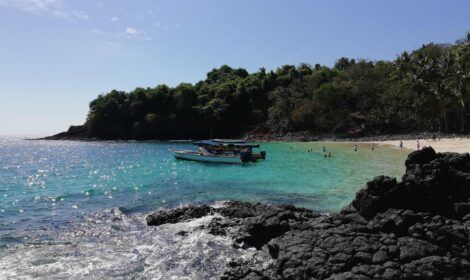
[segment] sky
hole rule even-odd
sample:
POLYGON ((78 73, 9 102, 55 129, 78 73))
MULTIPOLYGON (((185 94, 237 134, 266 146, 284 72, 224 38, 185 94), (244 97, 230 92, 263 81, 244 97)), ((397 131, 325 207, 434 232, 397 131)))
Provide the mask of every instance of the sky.
POLYGON ((100 94, 115 89, 129 91, 137 87, 153 87, 163 83, 173 87, 183 81, 193 83, 205 78, 208 71, 224 64, 254 72, 261 67, 271 70, 285 64, 316 63, 332 66, 339 57, 361 58, 373 60, 392 60, 403 51, 415 49, 426 43, 452 43, 470 31, 470 1, 400 0, 381 1, 371 0, 326 0, 322 1, 304 0, 281 1, 277 0, 174 0, 168 1, 146 0, 0 0, 0 135, 45 136, 64 131, 71 125, 81 124, 85 121, 89 103, 100 94))

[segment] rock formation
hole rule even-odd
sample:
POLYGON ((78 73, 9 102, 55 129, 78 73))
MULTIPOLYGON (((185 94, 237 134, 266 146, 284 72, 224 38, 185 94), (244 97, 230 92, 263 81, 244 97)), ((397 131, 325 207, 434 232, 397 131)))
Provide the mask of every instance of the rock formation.
POLYGON ((430 147, 411 153, 406 161, 406 172, 400 182, 393 178, 382 176, 376 177, 358 192, 353 202, 338 213, 327 215, 316 213, 310 210, 281 205, 252 204, 240 202, 227 202, 225 207, 191 206, 158 212, 147 217, 148 225, 178 222, 217 213, 205 230, 214 235, 228 235, 234 239, 235 245, 243 247, 252 247, 265 252, 272 260, 267 267, 261 268, 242 260, 233 260, 229 262, 222 279, 393 279, 470 279, 469 235, 470 227, 470 154, 436 153, 430 147))

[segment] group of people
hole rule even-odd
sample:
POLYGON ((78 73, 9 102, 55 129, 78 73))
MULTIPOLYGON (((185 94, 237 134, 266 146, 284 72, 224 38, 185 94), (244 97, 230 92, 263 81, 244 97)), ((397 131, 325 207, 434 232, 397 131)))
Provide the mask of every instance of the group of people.
MULTIPOLYGON (((324 145, 323 148, 324 158, 331 157, 331 152, 328 152, 327 154, 326 148, 324 145)), ((417 150, 420 150, 421 146, 420 140, 418 138, 417 143, 417 150)), ((403 141, 400 140, 399 146, 402 150, 404 147, 403 141)), ((371 146, 371 150, 374 151, 375 149, 375 143, 372 143, 371 146)), ((357 152, 358 150, 358 146, 356 143, 354 146, 354 151, 357 152)), ((436 141, 436 135, 433 135, 432 139, 435 141, 436 141)), ((313 152, 313 149, 309 149, 306 151, 310 152, 313 152)), ((290 147, 291 149, 293 148, 291 147, 290 147)))
MULTIPOLYGON (((417 150, 420 150, 421 146, 420 140, 418 140, 420 139, 416 140, 417 150)), ((399 146, 401 150, 402 149, 404 148, 403 141, 400 140, 399 146)), ((434 140, 436 139, 434 138, 433 138, 434 140)))
MULTIPOLYGON (((375 149, 375 143, 372 143, 371 146, 371 150, 374 151, 375 149)), ((356 152, 358 151, 358 146, 359 145, 355 144, 354 149, 355 153, 356 152)))
MULTIPOLYGON (((331 157, 332 157, 332 156, 331 152, 328 152, 327 154, 326 148, 324 145, 323 148, 324 158, 331 157)), ((308 149, 307 152, 313 152, 313 149, 308 149)), ((293 149, 292 146, 290 147, 291 151, 293 149)))
MULTIPOLYGON (((331 157, 332 157, 332 156, 331 152, 327 152, 326 148, 324 145, 323 148, 324 158, 331 157)), ((375 149, 375 145, 376 144, 372 143, 371 148, 372 151, 376 150, 375 149)), ((359 145, 355 144, 354 149, 355 152, 359 151, 358 150, 358 146, 359 145)), ((307 152, 313 152, 313 149, 308 149, 307 152)), ((292 147, 289 148, 292 149, 292 147)))
POLYGON ((328 154, 326 154, 326 150, 325 146, 323 146, 324 158, 331 157, 332 156, 330 151, 329 153, 328 151, 328 154))

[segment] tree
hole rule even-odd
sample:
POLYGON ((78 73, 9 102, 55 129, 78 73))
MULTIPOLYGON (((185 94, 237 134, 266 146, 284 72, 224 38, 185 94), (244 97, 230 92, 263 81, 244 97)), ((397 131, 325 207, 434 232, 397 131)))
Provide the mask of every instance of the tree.
POLYGON ((460 106, 461 132, 465 132, 465 99, 467 95, 469 90, 470 70, 470 32, 468 32, 465 39, 459 42, 459 44, 452 50, 452 54, 454 58, 454 66, 451 79, 451 88, 452 92, 456 97, 460 106))
POLYGON ((465 112, 466 103, 470 101, 470 35, 453 45, 429 44, 410 52, 404 52, 393 61, 374 61, 342 57, 331 67, 314 64, 284 65, 271 71, 261 68, 252 74, 242 68, 233 68, 225 64, 208 72, 206 78, 194 84, 182 83, 174 87, 159 85, 154 88, 138 88, 128 93, 116 90, 100 95, 90 103, 90 108, 85 125, 89 136, 104 139, 151 139, 219 137, 236 137, 248 132, 279 132, 308 131, 315 133, 400 133, 442 128, 446 131, 464 131, 468 116, 465 112))

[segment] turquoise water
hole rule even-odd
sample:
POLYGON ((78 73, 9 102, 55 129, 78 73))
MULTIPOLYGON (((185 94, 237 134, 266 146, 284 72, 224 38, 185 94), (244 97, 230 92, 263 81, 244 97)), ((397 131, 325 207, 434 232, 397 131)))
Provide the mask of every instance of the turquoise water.
MULTIPOLYGON (((358 153, 353 151, 353 143, 261 143, 262 150, 267 150, 267 161, 241 165, 220 165, 174 160, 169 148, 192 149, 192 144, 161 143, 44 141, 29 141, 5 138, 0 140, 0 247, 10 259, 15 257, 26 262, 32 251, 23 248, 33 245, 42 248, 31 262, 52 251, 59 255, 67 251, 54 242, 91 242, 97 246, 132 236, 127 228, 132 228, 137 235, 145 231, 144 218, 147 213, 163 207, 174 207, 182 204, 205 203, 234 199, 257 202, 287 203, 323 211, 337 211, 350 202, 357 191, 376 175, 400 176, 404 171, 404 162, 407 152, 392 148, 378 147, 372 152, 369 144, 360 144, 358 153), (94 236, 101 231, 115 234, 104 242, 94 236), (115 216, 127 221, 123 226, 126 230, 118 231, 111 226, 118 227, 115 216), (73 232, 84 227, 86 234, 78 239, 73 232), (322 146, 332 153, 332 158, 323 158, 322 146)), ((15 268, 4 258, 6 269, 14 274, 15 268)), ((67 247, 72 255, 76 254, 75 247, 67 247)), ((98 251, 90 251, 87 257, 95 256, 98 251)), ((55 260, 64 266, 69 260, 55 260)), ((138 253, 139 257, 148 257, 143 253, 138 253)), ((40 268, 46 265, 39 261, 40 268)), ((114 242, 110 248, 117 246, 114 242)))

